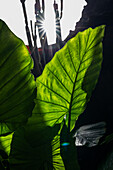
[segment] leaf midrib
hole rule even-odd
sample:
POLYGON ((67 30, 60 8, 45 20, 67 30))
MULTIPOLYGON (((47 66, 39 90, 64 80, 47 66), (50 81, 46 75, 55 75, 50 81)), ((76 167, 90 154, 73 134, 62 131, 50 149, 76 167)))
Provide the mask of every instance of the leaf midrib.
MULTIPOLYGON (((71 107, 72 107, 73 95, 74 94, 75 86, 77 81, 76 81, 79 73, 80 67, 81 66, 82 62, 83 61, 84 57, 86 54, 87 45, 86 44, 85 53, 83 54, 82 60, 80 60, 80 63, 77 71, 76 71, 76 77, 75 77, 75 80, 73 85, 72 95, 71 94, 70 105, 69 105, 68 133, 70 133, 70 123, 71 123, 71 107)), ((81 58, 80 56, 80 47, 79 47, 79 56, 81 58)), ((87 42, 88 42, 89 36, 88 36, 87 42)), ((79 44, 80 44, 80 39, 79 39, 79 44)), ((90 44, 88 48, 89 50, 90 44)), ((79 38, 79 37, 78 37, 79 38)), ((87 43, 86 43, 87 44, 87 43)))
POLYGON ((71 116, 71 110, 73 98, 74 91, 76 83, 77 78, 79 71, 81 63, 81 60, 78 68, 78 72, 77 70, 76 75, 73 87, 71 98, 69 108, 69 113, 68 126, 68 131, 70 134, 70 130, 71 116))

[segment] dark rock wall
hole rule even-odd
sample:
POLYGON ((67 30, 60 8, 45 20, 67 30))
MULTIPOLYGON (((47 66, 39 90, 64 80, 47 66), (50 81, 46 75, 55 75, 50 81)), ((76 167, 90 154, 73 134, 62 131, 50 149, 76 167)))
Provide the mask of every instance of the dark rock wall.
POLYGON ((112 26, 113 24, 113 1, 111 0, 86 0, 87 4, 88 3, 84 8, 82 14, 82 16, 79 22, 76 24, 75 29, 74 31, 71 31, 67 38, 64 40, 67 41, 74 36, 80 31, 82 31, 90 27, 94 28, 95 27, 103 24, 108 26, 112 26))

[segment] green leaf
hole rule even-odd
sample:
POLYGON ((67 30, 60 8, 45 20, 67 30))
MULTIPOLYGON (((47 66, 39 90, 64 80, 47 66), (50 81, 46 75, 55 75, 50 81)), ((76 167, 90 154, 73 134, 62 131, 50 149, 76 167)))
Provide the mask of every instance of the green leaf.
POLYGON ((25 123, 30 115, 31 115, 34 104, 33 100, 35 97, 36 92, 35 89, 36 85, 35 84, 34 77, 31 73, 31 69, 33 68, 33 62, 26 47, 22 41, 13 34, 5 23, 1 20, 0 21, 0 135, 6 133, 10 132, 19 126, 25 123))
POLYGON ((34 124, 42 128, 42 125, 53 126, 57 123, 61 123, 66 115, 66 124, 69 130, 71 131, 75 125, 75 121, 77 120, 79 115, 83 112, 94 88, 97 82, 99 75, 101 67, 102 59, 102 41, 104 34, 104 26, 100 26, 94 29, 90 28, 82 32, 79 32, 75 37, 68 41, 66 45, 59 51, 55 55, 53 59, 46 65, 44 70, 41 76, 37 78, 37 97, 35 101, 36 105, 33 111, 33 115, 31 119, 29 119, 29 124, 34 124))
POLYGON ((6 136, 1 136, 0 139, 0 149, 5 151, 5 153, 9 156, 11 148, 11 144, 14 132, 6 136))
POLYGON ((47 169, 51 170, 56 169, 60 169, 65 170, 66 166, 69 170, 73 170, 75 169, 79 170, 78 163, 77 164, 76 148, 71 134, 70 139, 70 146, 68 147, 61 146, 61 140, 60 138, 64 139, 64 135, 62 133, 60 136, 60 125, 56 125, 53 127, 46 127, 45 129, 41 130, 35 128, 34 131, 31 126, 27 125, 17 130, 16 131, 13 136, 13 140, 12 140, 10 156, 9 155, 10 169, 13 170, 26 169, 33 170, 41 169, 39 170, 47 169), (64 165, 65 162, 65 167, 64 165))
POLYGON ((65 170, 64 162, 63 161, 61 155, 60 148, 61 150, 60 145, 60 135, 56 135, 53 140, 51 144, 52 146, 52 153, 53 165, 54 169, 60 169, 65 170))
POLYGON ((13 170, 18 170, 22 169, 23 170, 27 169, 32 170, 47 170, 45 169, 51 170, 56 169, 60 169, 64 170, 65 169, 64 166, 62 159, 60 155, 60 141, 59 137, 56 136, 59 130, 60 125, 56 125, 53 127, 47 127, 39 132, 39 129, 38 129, 36 134, 36 131, 34 131, 30 132, 30 127, 27 126, 23 128, 24 127, 20 128, 14 133, 12 142, 11 146, 11 150, 9 158, 10 165, 10 169, 13 170))

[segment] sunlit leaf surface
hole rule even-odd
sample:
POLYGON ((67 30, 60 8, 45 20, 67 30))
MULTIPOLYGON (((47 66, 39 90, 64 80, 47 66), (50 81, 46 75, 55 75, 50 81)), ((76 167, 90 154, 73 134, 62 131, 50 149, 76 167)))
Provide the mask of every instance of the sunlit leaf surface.
POLYGON ((65 115, 66 118, 66 123, 71 132, 79 115, 83 112, 94 88, 97 82, 101 67, 102 59, 102 41, 104 34, 104 26, 100 26, 94 29, 90 28, 83 32, 79 32, 75 37, 68 41, 66 45, 59 51, 55 55, 51 62, 46 65, 44 70, 41 76, 37 78, 37 92, 37 97, 35 101, 36 105, 33 111, 33 117, 29 121, 30 124, 37 124, 37 126, 41 127, 44 125, 54 126, 57 123, 61 123, 65 115))
POLYGON ((55 136, 51 144, 52 146, 52 155, 53 165, 54 169, 58 169, 61 170, 59 169, 65 170, 65 168, 60 152, 60 135, 56 135, 58 136, 55 136))
POLYGON ((22 124, 24 124, 27 120, 27 119, 31 114, 34 104, 33 100, 35 97, 35 90, 34 92, 35 87, 35 83, 33 75, 31 74, 31 70, 33 67, 33 62, 26 47, 23 42, 12 33, 5 23, 1 20, 0 21, 0 135, 9 132, 13 130, 22 124))
POLYGON ((0 139, 0 149, 4 150, 7 155, 9 155, 10 154, 11 144, 14 132, 6 136, 1 136, 0 139))

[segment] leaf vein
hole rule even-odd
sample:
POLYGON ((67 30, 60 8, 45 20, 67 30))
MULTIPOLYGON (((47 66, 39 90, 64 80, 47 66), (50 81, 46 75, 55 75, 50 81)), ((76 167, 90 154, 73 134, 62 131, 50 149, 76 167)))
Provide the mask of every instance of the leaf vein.
POLYGON ((67 91, 71 96, 71 93, 64 85, 53 72, 48 68, 47 68, 51 73, 61 84, 67 91))
POLYGON ((40 81, 38 80, 41 84, 51 91, 55 94, 57 95, 68 103, 70 102, 67 100, 62 96, 53 90, 51 89, 40 81))

